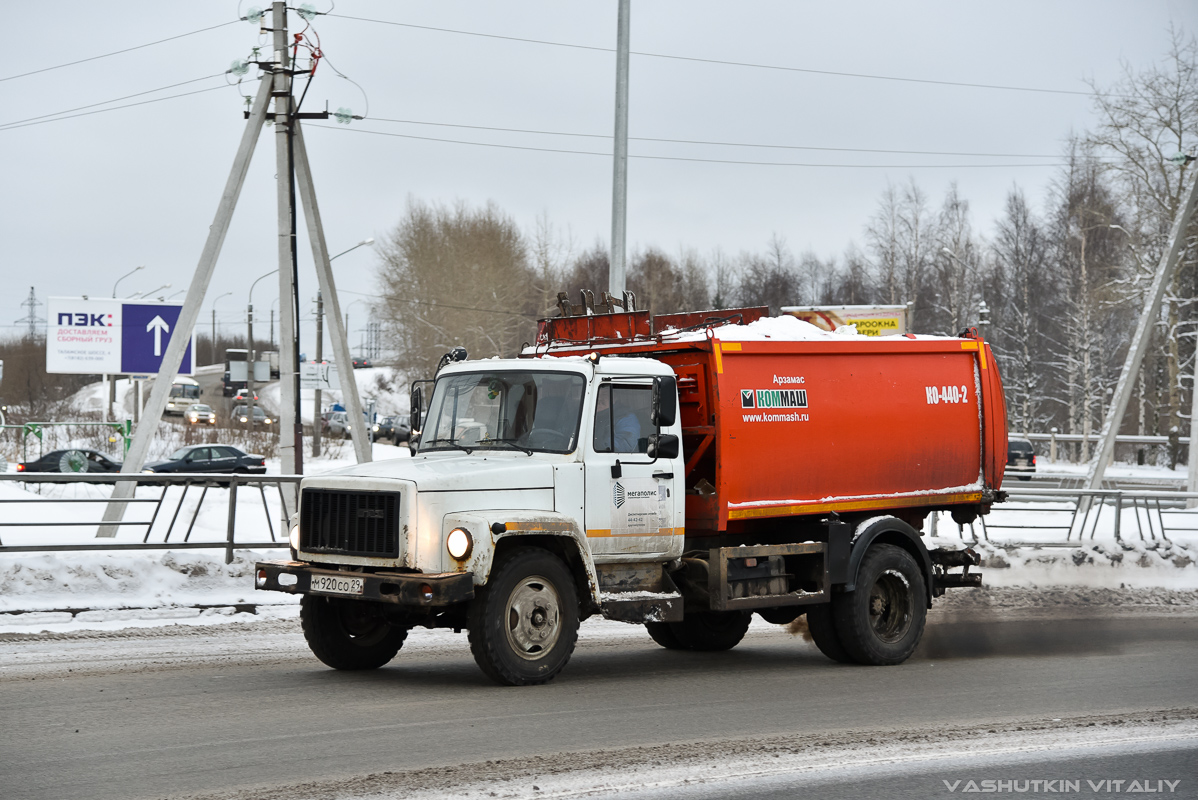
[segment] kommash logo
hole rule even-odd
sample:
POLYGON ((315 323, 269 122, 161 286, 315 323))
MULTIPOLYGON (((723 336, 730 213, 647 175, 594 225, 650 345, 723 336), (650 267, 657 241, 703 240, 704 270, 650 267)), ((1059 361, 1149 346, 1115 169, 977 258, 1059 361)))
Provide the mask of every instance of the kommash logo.
POLYGON ((741 409, 785 409, 808 408, 807 393, 805 389, 741 389, 741 409))

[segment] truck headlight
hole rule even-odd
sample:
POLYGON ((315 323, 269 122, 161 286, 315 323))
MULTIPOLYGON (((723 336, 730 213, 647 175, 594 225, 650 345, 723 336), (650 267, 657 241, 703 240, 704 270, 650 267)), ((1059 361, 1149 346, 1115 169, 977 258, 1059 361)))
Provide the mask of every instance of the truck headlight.
POLYGON ((446 542, 447 550, 454 559, 459 560, 463 560, 469 556, 472 550, 473 542, 471 535, 466 529, 458 527, 452 530, 447 538, 446 542))
POLYGON ((300 547, 300 529, 298 525, 293 525, 290 530, 289 539, 290 546, 294 550, 299 551, 300 547))

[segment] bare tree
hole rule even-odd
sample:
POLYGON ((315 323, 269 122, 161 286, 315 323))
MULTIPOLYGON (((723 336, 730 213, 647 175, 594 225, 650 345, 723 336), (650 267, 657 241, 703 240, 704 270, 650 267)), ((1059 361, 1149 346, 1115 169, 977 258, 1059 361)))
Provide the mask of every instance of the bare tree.
POLYGON ((522 342, 532 340, 542 297, 528 288, 536 286, 538 274, 529 262, 527 244, 514 222, 491 205, 474 210, 461 203, 451 207, 409 201, 405 214, 381 248, 379 301, 393 322, 390 332, 399 367, 416 375, 430 372, 444 352, 460 344, 475 356, 515 356, 522 342))

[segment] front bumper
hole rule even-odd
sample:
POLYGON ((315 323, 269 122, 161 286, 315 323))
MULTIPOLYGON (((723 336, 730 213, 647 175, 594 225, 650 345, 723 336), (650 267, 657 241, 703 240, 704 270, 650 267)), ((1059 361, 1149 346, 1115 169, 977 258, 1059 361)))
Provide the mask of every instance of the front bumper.
POLYGON ((468 573, 444 573, 438 574, 379 572, 349 572, 317 567, 305 562, 285 561, 266 561, 255 564, 256 588, 295 594, 307 594, 386 603, 417 608, 445 607, 468 601, 474 597, 473 577, 468 573), (362 595, 345 595, 311 591, 312 578, 317 575, 345 578, 363 578, 364 586, 362 595), (296 577, 295 584, 281 585, 278 578, 284 574, 296 577))

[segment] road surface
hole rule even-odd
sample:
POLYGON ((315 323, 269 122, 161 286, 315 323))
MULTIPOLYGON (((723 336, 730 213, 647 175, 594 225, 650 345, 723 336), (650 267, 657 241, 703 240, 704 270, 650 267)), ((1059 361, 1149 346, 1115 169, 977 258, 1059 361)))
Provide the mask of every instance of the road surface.
MULTIPOLYGON (((570 796, 589 774, 631 796, 664 797, 701 773, 711 780, 734 763, 750 764, 736 785, 744 797, 792 797, 801 792, 785 782, 813 764, 886 763, 897 754, 1021 754, 1096 778, 1185 779, 1189 797, 1198 796, 1194 755, 1198 734, 1198 616, 1183 613, 1054 615, 934 617, 920 652, 903 666, 884 668, 839 667, 823 658, 813 646, 773 625, 756 627, 735 651, 713 654, 665 651, 632 626, 587 622, 568 670, 544 687, 503 688, 488 684, 469 656, 464 635, 416 630, 395 662, 373 673, 338 673, 311 658, 292 619, 204 628, 0 637, 0 798, 149 798, 194 794, 238 798, 386 796, 466 796, 466 787, 503 786, 502 796, 570 796), (1125 757, 1126 774, 1090 770, 1087 749, 1101 743, 1125 757), (567 788, 555 795, 540 794, 542 775, 567 788), (654 790, 646 776, 677 776, 654 790)), ((939 778, 997 777, 993 770, 949 761, 907 766, 917 796, 949 796, 939 778)), ((887 776, 839 774, 844 797, 859 781, 889 787, 887 776)), ((696 797, 728 795, 714 783, 696 797)), ((1014 777, 1039 777, 1030 770, 1004 773, 1014 777)))

